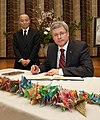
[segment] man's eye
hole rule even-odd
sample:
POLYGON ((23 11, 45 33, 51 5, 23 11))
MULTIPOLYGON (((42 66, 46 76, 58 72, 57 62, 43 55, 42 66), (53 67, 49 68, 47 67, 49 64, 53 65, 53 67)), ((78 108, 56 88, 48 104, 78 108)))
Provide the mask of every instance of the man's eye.
POLYGON ((63 32, 59 34, 61 35, 65 34, 63 33, 63 32))

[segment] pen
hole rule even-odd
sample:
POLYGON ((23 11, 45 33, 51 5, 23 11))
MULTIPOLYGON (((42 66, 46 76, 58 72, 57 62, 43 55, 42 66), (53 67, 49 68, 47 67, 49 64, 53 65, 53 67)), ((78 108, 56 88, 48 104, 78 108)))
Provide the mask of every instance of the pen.
POLYGON ((36 70, 36 66, 34 66, 34 72, 36 70))

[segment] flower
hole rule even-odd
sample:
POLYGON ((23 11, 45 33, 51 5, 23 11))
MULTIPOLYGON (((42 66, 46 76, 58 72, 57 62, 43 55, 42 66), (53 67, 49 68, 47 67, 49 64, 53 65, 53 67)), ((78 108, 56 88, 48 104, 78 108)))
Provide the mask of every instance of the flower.
POLYGON ((41 32, 41 42, 44 44, 48 44, 51 40, 50 27, 46 27, 48 28, 43 28, 41 32))
POLYGON ((52 22, 56 21, 57 19, 58 18, 54 18, 54 14, 53 10, 47 12, 41 11, 40 14, 39 13, 38 17, 32 18, 32 23, 33 23, 35 28, 39 30, 40 30, 41 34, 41 43, 46 44, 51 43, 49 42, 53 42, 53 41, 50 34, 50 29, 52 22))

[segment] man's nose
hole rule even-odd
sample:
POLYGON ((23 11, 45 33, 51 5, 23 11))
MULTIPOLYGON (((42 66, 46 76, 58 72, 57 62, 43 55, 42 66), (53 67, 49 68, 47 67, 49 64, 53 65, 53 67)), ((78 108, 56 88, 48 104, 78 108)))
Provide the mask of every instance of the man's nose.
POLYGON ((26 21, 23 21, 23 23, 26 23, 26 21))
POLYGON ((59 33, 57 37, 60 39, 61 37, 61 35, 59 33))

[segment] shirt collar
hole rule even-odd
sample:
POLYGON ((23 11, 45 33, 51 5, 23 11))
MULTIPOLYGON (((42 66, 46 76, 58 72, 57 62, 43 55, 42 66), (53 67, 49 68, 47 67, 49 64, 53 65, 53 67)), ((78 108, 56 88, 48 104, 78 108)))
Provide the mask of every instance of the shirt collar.
POLYGON ((66 51, 67 51, 68 43, 69 45, 69 39, 68 41, 63 47, 62 49, 59 45, 58 48, 58 50, 63 49, 66 51))
POLYGON ((27 33, 29 29, 29 26, 27 29, 23 29, 24 32, 26 30, 27 33))
POLYGON ((24 36, 24 31, 26 30, 26 36, 28 33, 29 27, 27 28, 28 29, 23 29, 23 34, 24 36))

